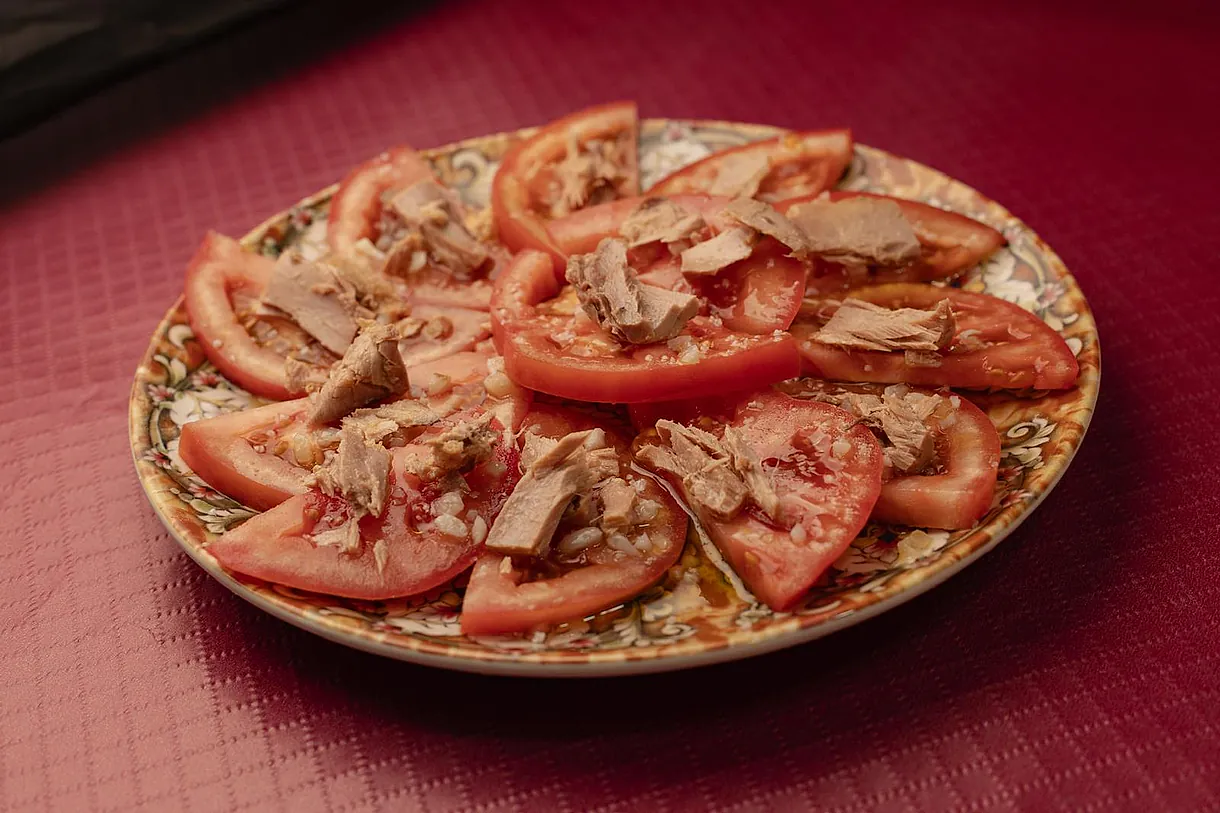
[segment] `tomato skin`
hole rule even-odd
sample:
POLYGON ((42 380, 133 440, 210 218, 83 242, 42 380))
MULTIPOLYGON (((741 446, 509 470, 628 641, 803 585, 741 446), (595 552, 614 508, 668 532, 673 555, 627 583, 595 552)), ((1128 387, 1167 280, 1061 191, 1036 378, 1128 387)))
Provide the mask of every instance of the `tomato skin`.
MULTIPOLYGON (((834 190, 829 193, 829 200, 837 201, 860 197, 894 201, 900 208, 905 218, 911 225, 922 248, 922 257, 913 264, 895 269, 881 268, 870 271, 871 281, 877 283, 904 282, 927 282, 953 278, 981 262, 1007 243, 1002 233, 967 216, 917 201, 871 193, 842 190, 834 190)), ((849 278, 843 267, 837 264, 820 261, 811 281, 811 288, 826 293, 849 286, 849 278)), ((806 195, 777 203, 775 208, 785 213, 793 207, 816 199, 817 195, 806 195)))
POLYGON ((716 152, 671 174, 646 191, 652 195, 704 194, 708 190, 723 162, 744 154, 764 154, 772 160, 771 170, 760 185, 758 198, 776 201, 798 196, 814 196, 835 185, 852 162, 854 143, 850 129, 830 130, 786 133, 767 139, 716 152))
POLYGON ((412 147, 402 145, 386 151, 358 165, 344 178, 331 201, 327 233, 327 239, 333 250, 340 251, 350 250, 361 238, 368 238, 376 242, 376 226, 382 211, 382 194, 388 190, 408 187, 421 180, 436 179, 431 167, 412 147))
POLYGON ((254 296, 261 294, 274 267, 272 259, 245 250, 234 239, 210 231, 191 260, 186 273, 184 300, 189 322, 207 358, 227 378, 254 394, 283 401, 296 395, 285 386, 284 357, 257 344, 237 320, 231 298, 238 291, 254 296))
POLYGON ((884 483, 872 516, 874 520, 883 523, 953 530, 970 528, 989 510, 994 496, 1001 449, 999 436, 994 425, 985 413, 966 399, 960 398, 960 405, 955 410, 956 422, 945 431, 942 464, 946 470, 943 474, 900 476, 884 483))
MULTIPOLYGON (((754 595, 779 612, 792 608, 847 548, 866 523, 880 492, 883 461, 881 448, 869 430, 856 422, 853 415, 829 404, 795 399, 773 390, 754 393, 739 404, 729 425, 735 427, 767 466, 784 510, 782 528, 748 506, 727 522, 707 515, 697 503, 692 505, 709 537, 754 595), (816 480, 798 470, 770 464, 770 450, 789 447, 797 434, 820 430, 834 441, 842 439, 850 443, 842 470, 833 473, 834 481, 816 480), (806 537, 797 542, 790 529, 799 523, 805 529, 806 537), (814 513, 810 506, 827 506, 825 513, 814 513), (793 500, 799 496, 809 506, 793 500)), ((666 475, 666 479, 681 493, 684 487, 676 476, 666 475)), ((638 446, 647 444, 647 434, 636 442, 638 446)))
POLYGON ((786 334, 758 336, 734 335, 698 316, 690 321, 685 332, 696 339, 719 342, 718 348, 735 345, 738 349, 717 351, 692 364, 649 362, 645 356, 667 350, 664 344, 633 347, 631 356, 579 356, 562 353, 550 343, 548 325, 534 322, 534 305, 557 294, 559 286, 546 255, 536 252, 522 252, 498 282, 492 310, 493 338, 504 357, 509 377, 524 387, 575 400, 608 403, 630 403, 695 397, 719 389, 741 389, 794 377, 800 368, 794 341, 786 334))
POLYGON ((179 440, 179 455, 192 470, 211 487, 256 510, 265 511, 296 494, 305 493, 307 470, 275 455, 257 452, 245 436, 261 429, 303 422, 309 407, 309 398, 302 398, 199 420, 183 426, 179 440))
POLYGON ((981 338, 995 345, 970 352, 944 354, 939 367, 908 365, 902 352, 849 350, 817 343, 811 339, 820 327, 816 322, 800 319, 791 328, 799 343, 804 374, 829 380, 886 383, 905 383, 934 387, 945 386, 972 389, 1067 389, 1074 386, 1079 373, 1077 360, 1061 336, 1035 315, 1014 304, 986 294, 910 283, 894 283, 854 289, 848 295, 888 307, 934 308, 940 300, 949 299, 957 317, 959 336, 963 330, 976 329, 981 338), (1028 335, 1024 338, 1014 337, 1010 331, 1028 335))
MULTIPOLYGON (((342 554, 336 547, 319 546, 307 537, 316 521, 306 511, 320 503, 343 503, 342 499, 326 498, 315 491, 295 496, 212 541, 207 549, 225 568, 249 576, 303 590, 356 599, 382 600, 413 595, 438 587, 470 567, 480 548, 468 534, 463 538, 413 530, 409 518, 415 506, 427 504, 434 496, 411 475, 402 473, 399 463, 414 447, 394 450, 395 464, 390 488, 402 487, 407 495, 406 501, 393 499, 381 518, 364 518, 360 523, 363 546, 357 555, 342 554), (373 548, 376 540, 384 541, 385 563, 379 568, 373 548)), ((477 511, 489 525, 518 479, 516 452, 500 443, 494 458, 473 470, 467 478, 480 495, 477 511), (499 476, 487 475, 488 465, 494 461, 503 471, 499 476)))
POLYGON ((547 228, 546 219, 532 209, 531 174, 535 168, 559 160, 566 154, 568 133, 573 133, 580 142, 628 131, 633 135, 630 142, 633 148, 629 156, 627 194, 638 194, 638 161, 633 147, 638 143, 638 111, 635 102, 615 102, 589 108, 566 116, 542 127, 537 133, 517 144, 506 153, 493 180, 491 196, 491 205, 500 240, 513 251, 536 250, 551 255, 556 274, 563 275, 567 253, 554 242, 547 228))
MULTIPOLYGON (((687 515, 665 489, 648 477, 639 477, 644 484, 639 498, 659 503, 658 518, 644 527, 654 544, 654 553, 621 561, 595 562, 570 569, 560 575, 520 584, 523 574, 508 557, 487 550, 481 554, 475 566, 464 598, 461 620, 463 634, 474 635, 516 633, 586 617, 632 598, 660 580, 677 561, 684 546, 688 522, 687 515)), ((557 438, 574 431, 598 427, 605 429, 608 441, 629 461, 629 440, 622 426, 586 412, 536 403, 524 423, 543 436, 557 438)))

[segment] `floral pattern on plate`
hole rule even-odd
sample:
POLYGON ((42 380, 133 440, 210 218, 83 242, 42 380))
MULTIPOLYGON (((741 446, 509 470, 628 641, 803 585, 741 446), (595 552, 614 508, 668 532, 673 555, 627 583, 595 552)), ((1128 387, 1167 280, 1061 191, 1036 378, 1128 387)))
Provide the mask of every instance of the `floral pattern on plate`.
MULTIPOLYGON (((235 592, 281 618, 334 640, 392 657, 470 671, 547 675, 616 674, 672 669, 747 656, 816 638, 896 605, 943 580, 993 547, 1026 517, 1063 474, 1086 431, 1099 392, 1100 354, 1095 324, 1083 295, 1058 257, 1030 229, 994 202, 935 169, 860 144, 843 187, 911 198, 966 214, 1003 231, 1010 244, 968 274, 963 287, 996 295, 1032 311, 1062 333, 1081 363, 1080 385, 1069 393, 981 393, 973 397, 997 425, 1003 449, 996 497, 987 515, 971 530, 951 532, 869 525, 803 602, 790 612, 778 613, 757 601, 695 527, 680 560, 660 584, 625 604, 592 617, 529 635, 467 638, 458 625, 464 579, 410 599, 365 603, 306 593, 226 573, 206 552, 209 540, 255 513, 207 486, 185 467, 177 454, 177 433, 190 421, 263 403, 223 378, 206 361, 193 336, 180 300, 169 312, 154 335, 133 386, 130 407, 131 442, 139 476, 153 506, 175 538, 201 566, 235 592)), ((734 123, 648 120, 642 128, 640 162, 645 187, 670 172, 719 149, 775 135, 777 128, 734 123)), ((478 138, 427 152, 437 173, 473 207, 486 206, 492 177, 506 148, 531 131, 478 138)), ((330 187, 263 223, 242 240, 247 249, 275 255, 290 244, 311 256, 323 250, 330 187)))

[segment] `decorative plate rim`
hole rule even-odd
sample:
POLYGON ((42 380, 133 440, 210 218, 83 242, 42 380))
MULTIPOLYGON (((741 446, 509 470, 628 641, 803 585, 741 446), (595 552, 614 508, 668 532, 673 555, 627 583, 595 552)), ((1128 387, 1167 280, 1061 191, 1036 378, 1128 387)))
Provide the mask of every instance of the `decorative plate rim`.
MULTIPOLYGON (((149 446, 147 427, 152 405, 142 389, 160 337, 165 336, 183 306, 181 294, 157 325, 134 376, 128 409, 129 437, 138 480, 158 519, 193 561, 232 592, 275 617, 334 642, 394 659, 464 672, 533 677, 595 677, 643 674, 691 668, 756 656, 815 640, 866 620, 905 603, 939 585, 990 551, 1017 529, 1061 481, 1084 440, 1099 398, 1101 370, 1100 341, 1093 313, 1076 280, 1056 253, 1029 227, 998 202, 946 174, 913 160, 857 143, 856 152, 883 156, 921 169, 967 191, 1008 222, 1027 230, 1049 262, 1056 263, 1065 291, 1077 294, 1076 312, 1088 319, 1097 367, 1091 377, 1082 376, 1078 385, 1082 397, 1074 407, 1073 417, 1080 426, 1078 437, 1051 464, 1050 479, 1039 485, 1028 502, 1008 506, 971 532, 990 530, 989 538, 958 557, 939 556, 918 568, 919 577, 896 586, 886 583, 883 598, 841 615, 804 622, 797 616, 759 630, 748 630, 737 640, 714 642, 690 640, 636 650, 631 658, 624 658, 619 650, 574 652, 555 650, 522 652, 484 647, 477 656, 456 649, 448 652, 426 651, 429 641, 405 635, 396 636, 392 642, 368 631, 348 629, 315 612, 310 613, 292 604, 284 597, 272 598, 231 576, 201 547, 192 543, 165 512, 165 499, 154 487, 154 477, 140 453, 149 446)), ((718 128, 763 138, 785 129, 767 125, 702 119, 642 119, 642 132, 672 125, 718 128)), ((420 152, 432 160, 501 141, 528 136, 535 128, 478 136, 420 152)), ((240 239, 244 247, 255 248, 268 230, 283 222, 289 209, 270 216, 240 239)), ((338 187, 337 182, 302 199, 291 209, 316 206, 328 200, 338 187)))

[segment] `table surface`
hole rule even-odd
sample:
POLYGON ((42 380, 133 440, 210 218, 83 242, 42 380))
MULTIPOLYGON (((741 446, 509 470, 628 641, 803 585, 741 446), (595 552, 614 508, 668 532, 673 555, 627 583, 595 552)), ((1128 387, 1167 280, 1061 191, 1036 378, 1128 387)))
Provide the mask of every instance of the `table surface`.
POLYGON ((1220 802, 1220 601, 1216 410, 1220 327, 1215 81, 1220 75, 1220 16, 1205 3, 1026 2, 617 4, 452 2, 387 12, 380 3, 352 0, 345 22, 317 3, 271 18, 132 79, 0 147, 0 445, 6 456, 0 479, 0 810, 534 810, 1215 809, 1220 802), (724 118, 808 128, 851 124, 861 141, 922 160, 997 198, 1044 236, 1074 271, 1097 313, 1106 367, 1099 409, 1083 449, 1058 489, 1009 541, 948 583, 894 612, 817 643, 754 660, 686 673, 609 681, 563 682, 478 678, 392 662, 330 644, 262 614, 207 578, 167 536, 144 499, 130 462, 125 420, 129 382, 151 332, 180 289, 184 263, 208 227, 238 235, 270 213, 337 178, 354 162, 400 140, 421 146, 537 123, 596 101, 636 97, 645 115, 724 118))

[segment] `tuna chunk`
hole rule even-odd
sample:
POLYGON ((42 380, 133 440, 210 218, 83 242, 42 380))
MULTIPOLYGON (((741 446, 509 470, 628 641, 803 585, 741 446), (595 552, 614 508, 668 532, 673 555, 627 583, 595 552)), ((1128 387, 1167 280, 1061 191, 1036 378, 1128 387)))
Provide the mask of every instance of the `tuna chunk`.
POLYGON ((423 180, 396 194, 390 201, 390 205, 410 228, 416 231, 422 238, 422 242, 436 263, 456 273, 465 275, 481 267, 488 259, 487 248, 466 229, 459 203, 451 191, 431 180, 423 180))
POLYGON ((708 240, 699 243, 681 252, 681 271, 686 274, 715 274, 725 268, 750 256, 757 241, 757 232, 749 228, 734 227, 725 230, 708 240))
POLYGON ((789 209, 788 216, 805 234, 811 252, 829 261, 851 265, 901 266, 920 258, 920 245, 911 226, 896 203, 890 200, 856 197, 835 202, 816 200, 789 209))
POLYGON ((692 212, 665 198, 650 198, 643 201, 620 226, 620 235, 630 248, 656 242, 671 244, 687 240, 704 225, 704 220, 698 213, 692 212))
POLYGON ((779 499, 770 478, 766 474, 756 453, 733 427, 725 427, 722 437, 722 444, 729 454, 732 467, 743 480, 752 499, 759 508, 769 517, 776 519, 779 514, 779 499))
POLYGON ((369 443, 383 443, 392 436, 406 441, 411 430, 432 425, 440 419, 438 415, 426 406, 415 400, 403 399, 372 408, 358 409, 343 419, 342 426, 346 429, 350 427, 356 429, 369 443))
POLYGON ((553 446, 538 456, 526 471, 494 522, 485 543, 488 550, 514 555, 537 556, 545 553, 564 514, 580 494, 592 488, 597 481, 598 475, 607 471, 605 451, 614 454, 614 450, 605 448, 605 434, 600 428, 567 434, 553 446))
POLYGON ((632 524, 634 506, 636 501, 637 493, 633 487, 624 479, 617 477, 613 477, 602 484, 598 491, 602 504, 602 524, 608 527, 622 527, 632 524))
POLYGON ((721 159, 720 167, 717 175, 706 191, 708 195, 751 198, 757 194, 761 183, 770 170, 770 163, 767 156, 755 153, 738 153, 721 159))
POLYGON ((355 339, 341 360, 333 367, 327 380, 313 401, 310 416, 311 423, 321 424, 334 422, 361 406, 399 394, 406 390, 408 381, 398 346, 399 337, 396 326, 370 324, 355 339))
POLYGON ((904 385, 893 385, 885 388, 881 396, 869 393, 843 392, 822 394, 819 399, 839 406, 858 416, 882 438, 884 456, 891 469, 901 474, 917 473, 935 461, 936 453, 934 428, 930 422, 931 417, 941 405, 943 399, 937 395, 914 392, 904 385))
POLYGON ((352 342, 358 331, 357 317, 369 318, 374 314, 359 306, 350 290, 330 270, 319 264, 306 261, 294 252, 285 252, 277 261, 262 297, 264 302, 286 313, 324 347, 334 353, 342 355, 352 342))
POLYGON ((698 313, 699 303, 695 296, 640 283, 635 271, 628 266, 625 245, 621 240, 605 238, 594 253, 569 257, 566 272, 567 279, 575 288, 584 311, 606 331, 617 338, 633 344, 646 344, 669 340, 678 335, 688 321, 698 313))
POLYGON ((896 350, 937 351, 947 347, 951 343, 956 330, 956 321, 948 300, 941 300, 933 310, 905 308, 891 309, 853 298, 847 298, 826 323, 812 338, 819 343, 861 350, 891 351, 896 350))
POLYGON ((561 217, 587 205, 613 199, 616 194, 616 186, 622 175, 622 159, 620 146, 614 141, 588 141, 582 146, 572 134, 569 138, 566 157, 554 166, 555 190, 555 199, 550 208, 551 217, 561 217))
POLYGON ((290 357, 285 360, 285 383, 288 390, 293 393, 312 393, 318 391, 326 382, 328 375, 326 368, 290 357))
POLYGON ((374 442, 369 442, 356 426, 345 423, 341 431, 337 454, 314 472, 314 478, 323 492, 332 496, 340 496, 348 501, 357 515, 369 514, 373 516, 380 516, 384 513, 391 457, 387 449, 374 442))
POLYGON ((803 257, 809 253, 809 243, 803 232, 790 220, 769 204, 747 198, 740 198, 730 202, 722 212, 747 227, 773 238, 790 249, 794 256, 803 257))
POLYGON ((432 460, 427 471, 423 473, 425 479, 435 479, 441 475, 468 470, 491 456, 500 434, 491 424, 493 417, 492 413, 486 413, 477 418, 463 422, 430 439, 428 443, 432 450, 432 460))

